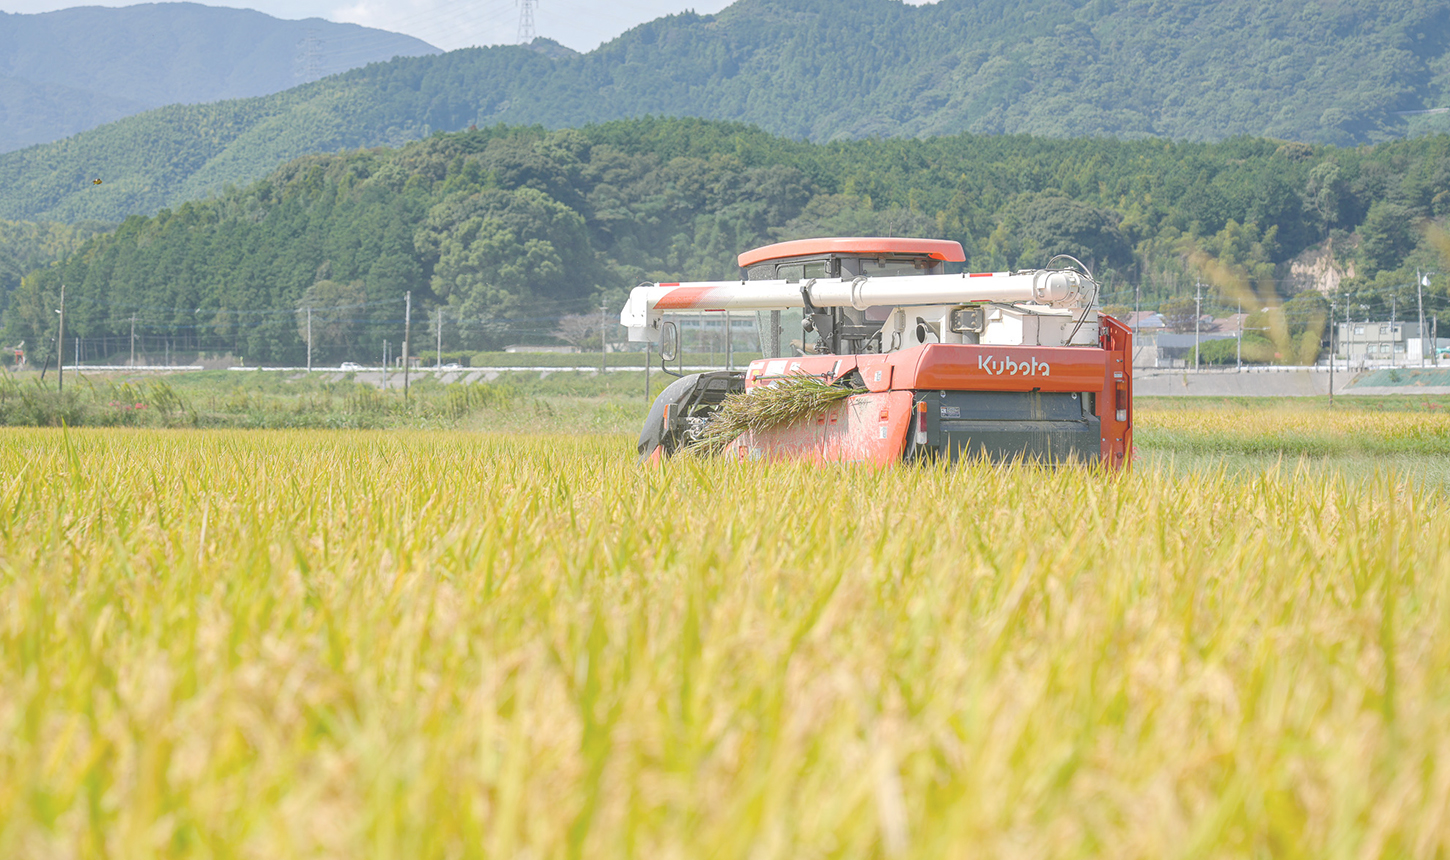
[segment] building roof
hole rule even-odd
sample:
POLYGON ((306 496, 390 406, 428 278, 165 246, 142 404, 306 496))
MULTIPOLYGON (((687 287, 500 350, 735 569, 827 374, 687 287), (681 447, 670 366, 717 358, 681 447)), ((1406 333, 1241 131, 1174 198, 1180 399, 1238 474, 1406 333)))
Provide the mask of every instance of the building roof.
MULTIPOLYGON (((1415 321, 1399 320, 1392 323, 1388 320, 1352 320, 1347 324, 1341 319, 1334 322, 1339 333, 1353 332, 1356 327, 1366 327, 1365 334, 1378 334, 1383 327, 1393 327, 1393 329, 1399 329, 1401 336, 1407 338, 1420 336, 1419 324, 1415 321)), ((1427 320, 1426 327, 1427 331, 1431 326, 1427 320)))
POLYGON ((1213 318, 1212 323, 1214 329, 1220 331, 1237 333, 1241 327, 1247 326, 1247 321, 1250 314, 1244 313, 1236 313, 1220 318, 1213 318))
POLYGON ((1130 327, 1135 327, 1139 329, 1165 328, 1166 324, 1156 311, 1144 311, 1142 312, 1130 312, 1124 322, 1130 327))
POLYGON ((785 258, 831 254, 854 255, 905 255, 926 256, 932 259, 948 262, 964 262, 966 258, 961 243, 947 240, 873 237, 838 237, 795 240, 770 245, 750 250, 739 255, 738 262, 741 267, 747 267, 758 263, 785 258))

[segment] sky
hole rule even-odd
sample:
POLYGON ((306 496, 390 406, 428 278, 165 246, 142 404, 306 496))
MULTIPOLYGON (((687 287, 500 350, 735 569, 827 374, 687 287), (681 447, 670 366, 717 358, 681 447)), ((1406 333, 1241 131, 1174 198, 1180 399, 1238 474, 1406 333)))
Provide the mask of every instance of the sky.
MULTIPOLYGON (((518 40, 521 0, 249 0, 210 2, 205 5, 251 8, 281 18, 297 19, 314 17, 406 33, 445 50, 478 45, 512 44, 518 40)), ((688 10, 704 14, 716 13, 728 5, 731 0, 534 0, 535 32, 584 53, 637 25, 662 16, 688 10)), ((0 0, 0 12, 35 13, 82 5, 120 6, 135 5, 127 0, 71 0, 0 0)))

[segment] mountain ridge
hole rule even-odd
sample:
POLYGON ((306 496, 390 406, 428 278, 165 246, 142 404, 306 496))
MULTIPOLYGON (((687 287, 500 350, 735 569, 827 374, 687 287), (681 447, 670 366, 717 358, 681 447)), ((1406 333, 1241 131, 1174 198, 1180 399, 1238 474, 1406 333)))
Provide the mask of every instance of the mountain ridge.
POLYGON ((76 7, 38 14, 0 13, 0 94, 0 153, 56 140, 132 114, 176 104, 194 104, 267 95, 295 87, 310 73, 300 60, 313 59, 322 76, 399 55, 438 53, 438 48, 403 34, 316 19, 284 20, 256 11, 183 2, 142 4, 124 7, 76 7))
POLYGON ((1450 3, 1413 0, 1343 0, 1334 4, 1195 0, 951 0, 911 7, 896 0, 741 0, 715 15, 681 13, 646 23, 583 56, 550 49, 551 43, 471 49, 375 64, 270 96, 150 111, 50 145, 0 155, 0 218, 120 220, 256 179, 286 161, 311 153, 397 144, 436 132, 496 124, 573 127, 639 116, 689 116, 751 123, 773 134, 820 142, 871 137, 922 137, 960 133, 1219 140, 1244 134, 1339 145, 1370 143, 1450 126, 1445 115, 1399 116, 1450 99, 1450 3), (104 187, 85 184, 91 175, 107 177, 104 187))

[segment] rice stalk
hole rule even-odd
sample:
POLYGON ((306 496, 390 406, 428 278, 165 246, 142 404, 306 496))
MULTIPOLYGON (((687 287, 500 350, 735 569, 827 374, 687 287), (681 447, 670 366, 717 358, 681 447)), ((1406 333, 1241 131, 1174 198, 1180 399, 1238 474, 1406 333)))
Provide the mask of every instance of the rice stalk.
MULTIPOLYGON (((1441 470, 1442 416, 1427 413, 1374 426, 1431 447, 1412 458, 1233 459, 1147 445, 1134 470, 1109 481, 1095 468, 1000 464, 878 469, 692 458, 640 469, 627 434, 0 429, 0 857, 330 858, 335 857, 1115 857, 1449 857, 1450 727, 1450 494, 1423 477, 1441 470)), ((1226 413, 1195 407, 1184 415, 1141 412, 1141 424, 1172 443, 1180 432, 1301 435, 1373 425, 1373 415, 1226 413)))
POLYGON ((744 433, 765 431, 805 418, 819 414, 859 390, 840 383, 831 383, 814 376, 799 374, 783 378, 767 386, 728 395, 689 447, 698 452, 714 454, 744 433))

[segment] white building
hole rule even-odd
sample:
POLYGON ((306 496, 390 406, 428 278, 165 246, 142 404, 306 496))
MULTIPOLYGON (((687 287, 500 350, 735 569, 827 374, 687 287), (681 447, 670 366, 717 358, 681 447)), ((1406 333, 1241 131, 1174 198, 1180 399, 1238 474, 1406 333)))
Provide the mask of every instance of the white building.
POLYGON ((1338 331, 1335 352, 1337 358, 1366 362, 1402 363, 1407 360, 1418 364, 1422 355, 1428 357, 1430 352, 1428 338, 1422 338, 1418 323, 1406 322, 1354 321, 1347 323, 1336 323, 1338 331))

